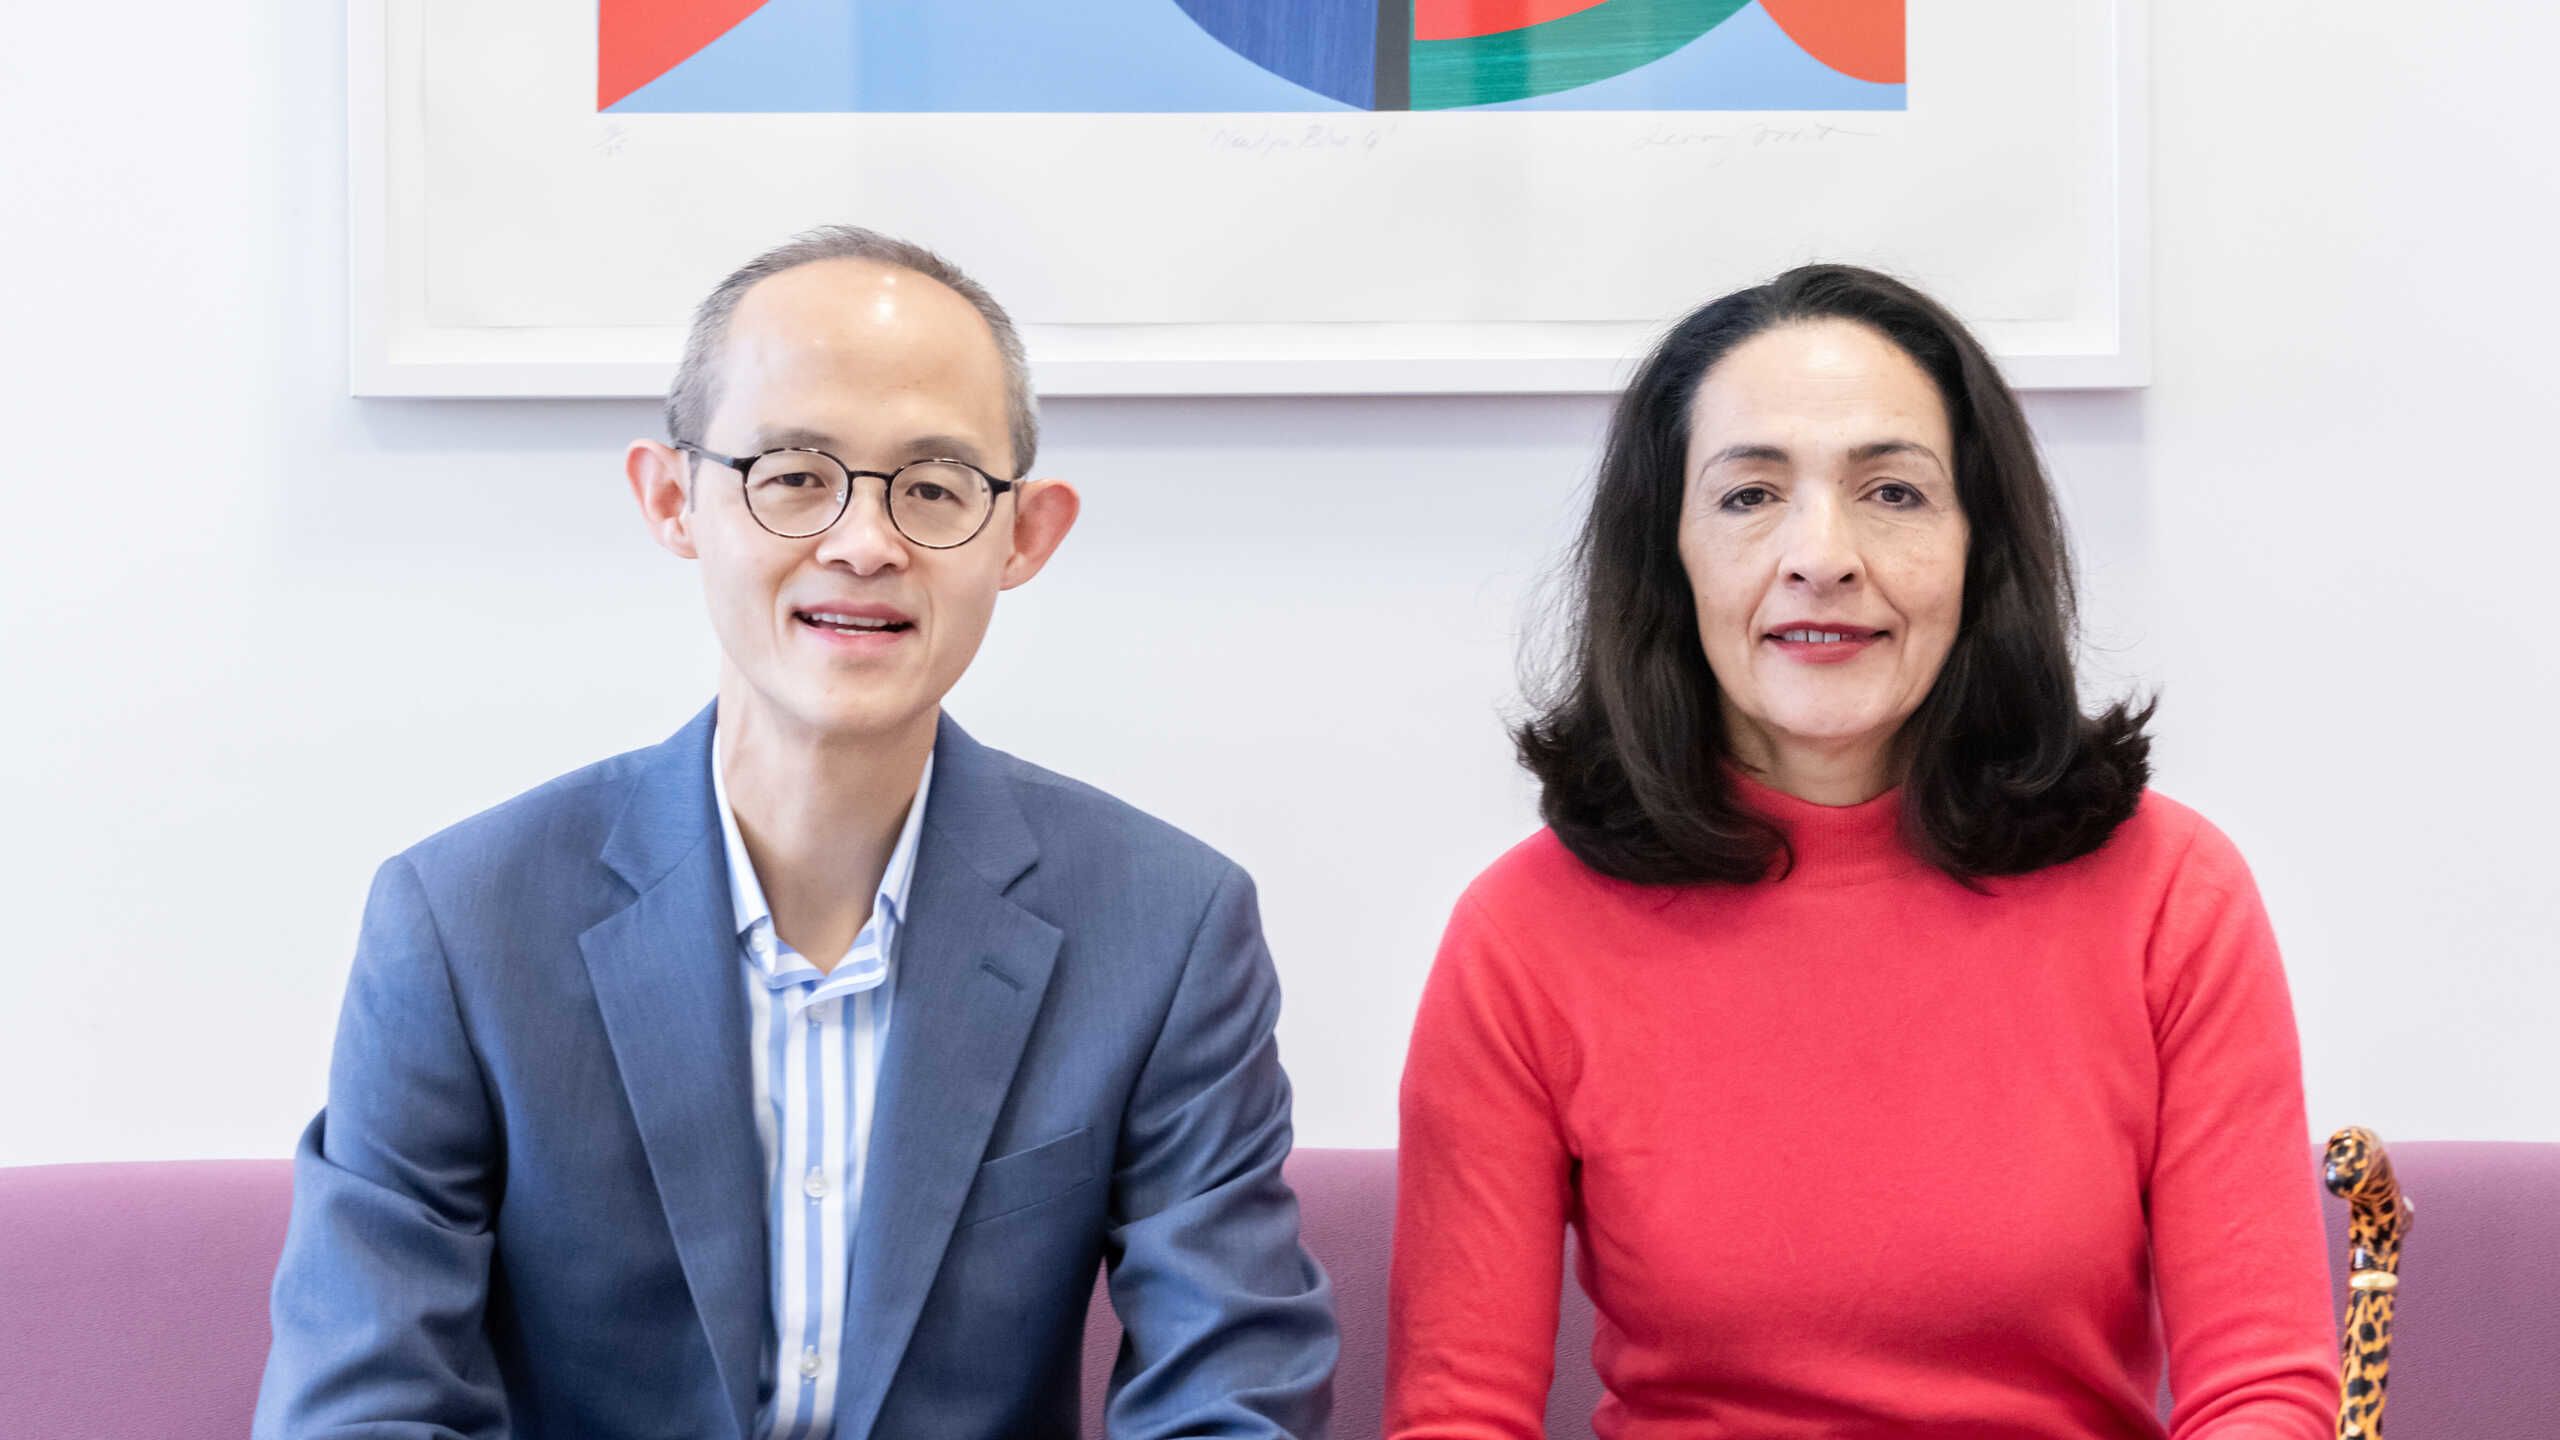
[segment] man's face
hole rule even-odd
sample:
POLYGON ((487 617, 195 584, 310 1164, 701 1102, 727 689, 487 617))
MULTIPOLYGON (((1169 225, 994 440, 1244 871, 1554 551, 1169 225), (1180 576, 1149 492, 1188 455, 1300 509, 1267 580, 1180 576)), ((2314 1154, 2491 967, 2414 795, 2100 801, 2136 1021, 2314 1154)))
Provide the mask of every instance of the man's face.
MULTIPOLYGON (((770 533, 749 512, 738 472, 649 442, 637 442, 629 459, 633 489, 662 544, 699 562, 712 622, 724 654, 723 725, 784 728, 816 741, 888 738, 926 727, 979 648, 999 592, 1034 575, 1073 522, 1075 495, 1057 482, 1038 482, 998 497, 984 529, 970 542, 942 551, 913 545, 889 523, 879 478, 856 477, 849 509, 822 534, 793 540, 770 533)), ((743 296, 726 335, 711 412, 702 435, 678 437, 720 454, 744 458, 783 446, 822 449, 856 470, 890 472, 915 459, 966 460, 999 479, 1013 476, 1003 361, 985 320, 956 292, 913 272, 865 261, 837 260, 804 265, 761 281, 743 296)))

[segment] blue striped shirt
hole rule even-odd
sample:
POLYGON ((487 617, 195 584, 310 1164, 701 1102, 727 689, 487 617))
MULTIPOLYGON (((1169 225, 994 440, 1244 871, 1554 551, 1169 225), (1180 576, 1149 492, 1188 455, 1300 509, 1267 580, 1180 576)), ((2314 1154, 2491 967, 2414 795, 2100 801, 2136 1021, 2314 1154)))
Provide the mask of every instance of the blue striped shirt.
POLYGON ((860 1206, 880 1061, 891 1017, 891 961, 904 914, 933 767, 929 756, 865 926, 831 972, 823 972, 780 940, 727 796, 715 729, 713 779, 727 853, 748 1017, 755 1120, 767 1167, 767 1221, 773 1345, 766 1351, 755 1440, 819 1440, 832 1434, 850 1277, 853 1227, 860 1206))

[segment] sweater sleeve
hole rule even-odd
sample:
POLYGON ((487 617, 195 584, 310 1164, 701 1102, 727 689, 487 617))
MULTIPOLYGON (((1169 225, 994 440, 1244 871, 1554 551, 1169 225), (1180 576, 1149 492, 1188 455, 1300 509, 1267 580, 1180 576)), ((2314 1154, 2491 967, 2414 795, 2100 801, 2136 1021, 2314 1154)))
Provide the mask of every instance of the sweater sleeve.
POLYGON ((1403 1077, 1397 1211, 1390 1288, 1386 1433, 1397 1440, 1472 1440, 1541 1436, 1553 1366, 1572 1161, 1555 1100, 1553 1056, 1570 1050, 1560 1019, 1470 895, 1452 917, 1422 1000, 1403 1077))
POLYGON ((2172 1440, 2322 1440, 2334 1431, 2338 1386, 2324 1231, 2304 1101, 2295 1021, 2275 940, 2250 874, 2228 839, 2202 822, 2169 884, 2150 955, 2148 989, 2159 1064, 2159 1116, 2147 1202, 2173 1398, 2172 1440))

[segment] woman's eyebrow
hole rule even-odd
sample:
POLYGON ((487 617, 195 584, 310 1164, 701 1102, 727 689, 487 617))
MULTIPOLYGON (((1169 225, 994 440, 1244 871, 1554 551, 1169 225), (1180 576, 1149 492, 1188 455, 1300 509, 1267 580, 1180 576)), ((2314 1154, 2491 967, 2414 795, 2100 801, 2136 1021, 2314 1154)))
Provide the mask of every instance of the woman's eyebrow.
POLYGON ((1711 455, 1699 468, 1701 473, 1723 464, 1741 461, 1785 464, 1791 460, 1789 453, 1781 447, 1765 443, 1745 442, 1727 446, 1711 455))
POLYGON ((1930 447, 1915 441, 1899 439, 1888 439, 1868 443, 1857 447, 1850 452, 1851 463, 1862 464, 1899 455, 1916 455, 1931 461, 1943 473, 1951 473, 1944 460, 1930 447))

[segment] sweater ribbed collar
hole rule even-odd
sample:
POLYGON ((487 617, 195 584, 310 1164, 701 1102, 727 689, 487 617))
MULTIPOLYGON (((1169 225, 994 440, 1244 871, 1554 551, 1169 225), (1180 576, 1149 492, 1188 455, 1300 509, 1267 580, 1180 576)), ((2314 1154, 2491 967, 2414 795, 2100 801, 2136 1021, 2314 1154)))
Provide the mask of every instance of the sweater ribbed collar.
POLYGON ((1781 883, 1817 887, 1857 884, 1918 871, 1926 866, 1910 850, 1900 835, 1902 791, 1899 786, 1860 804, 1833 807, 1805 800, 1769 786, 1729 763, 1725 768, 1739 803, 1771 819, 1788 835, 1795 863, 1781 883))

